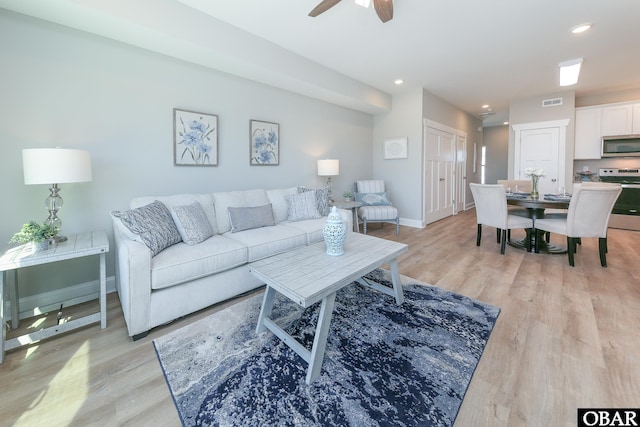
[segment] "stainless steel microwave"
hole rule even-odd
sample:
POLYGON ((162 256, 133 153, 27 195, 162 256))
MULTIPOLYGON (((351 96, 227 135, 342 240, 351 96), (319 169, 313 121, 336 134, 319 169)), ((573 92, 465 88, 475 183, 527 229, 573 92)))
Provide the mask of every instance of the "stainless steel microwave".
POLYGON ((602 157, 640 157, 640 135, 618 135, 614 136, 604 136, 602 139, 602 157))

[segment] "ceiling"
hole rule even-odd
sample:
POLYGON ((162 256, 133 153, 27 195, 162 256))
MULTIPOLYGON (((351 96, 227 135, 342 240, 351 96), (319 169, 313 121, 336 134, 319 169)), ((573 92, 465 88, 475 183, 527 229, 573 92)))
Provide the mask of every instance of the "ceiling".
POLYGON ((620 0, 394 0, 394 19, 382 24, 372 8, 366 9, 349 0, 344 0, 315 19, 306 15, 321 0, 110 0, 0 0, 0 7, 94 33, 312 96, 373 113, 388 110, 393 95, 421 87, 475 117, 486 111, 481 105, 490 104, 493 114, 484 118, 484 125, 500 124, 508 118, 509 101, 571 90, 582 96, 640 87, 640 24, 640 0, 620 0), (559 62, 584 57, 579 84, 563 88, 558 85, 559 62), (570 33, 571 28, 586 21, 594 24, 590 31, 577 35, 570 33), (397 78, 405 82, 399 86, 393 83, 397 78))

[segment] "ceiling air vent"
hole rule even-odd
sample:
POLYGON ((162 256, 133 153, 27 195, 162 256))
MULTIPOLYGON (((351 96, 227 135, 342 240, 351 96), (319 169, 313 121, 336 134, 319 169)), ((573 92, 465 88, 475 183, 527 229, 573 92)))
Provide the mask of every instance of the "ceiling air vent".
POLYGON ((563 104, 563 98, 555 98, 551 99, 547 99, 542 101, 542 107, 560 106, 561 105, 563 104))

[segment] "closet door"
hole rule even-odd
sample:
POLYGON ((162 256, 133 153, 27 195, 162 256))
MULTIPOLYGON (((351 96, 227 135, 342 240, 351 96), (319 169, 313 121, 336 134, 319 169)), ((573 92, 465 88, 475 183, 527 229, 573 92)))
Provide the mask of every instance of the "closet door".
POLYGON ((424 217, 426 225, 454 214, 453 190, 454 186, 454 170, 456 158, 455 153, 455 133, 425 125, 423 148, 424 158, 424 192, 423 197, 424 205, 423 219, 424 217))

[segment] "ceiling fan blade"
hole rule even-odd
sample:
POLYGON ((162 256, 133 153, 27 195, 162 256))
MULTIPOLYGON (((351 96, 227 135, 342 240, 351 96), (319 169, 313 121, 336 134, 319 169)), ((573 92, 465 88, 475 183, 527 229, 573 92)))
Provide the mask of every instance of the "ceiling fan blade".
POLYGON ((315 17, 322 13, 326 11, 340 2, 342 0, 322 0, 308 15, 312 17, 315 17))
POLYGON ((393 18, 393 5, 392 0, 374 0, 374 7, 377 14, 383 23, 387 22, 393 18))

